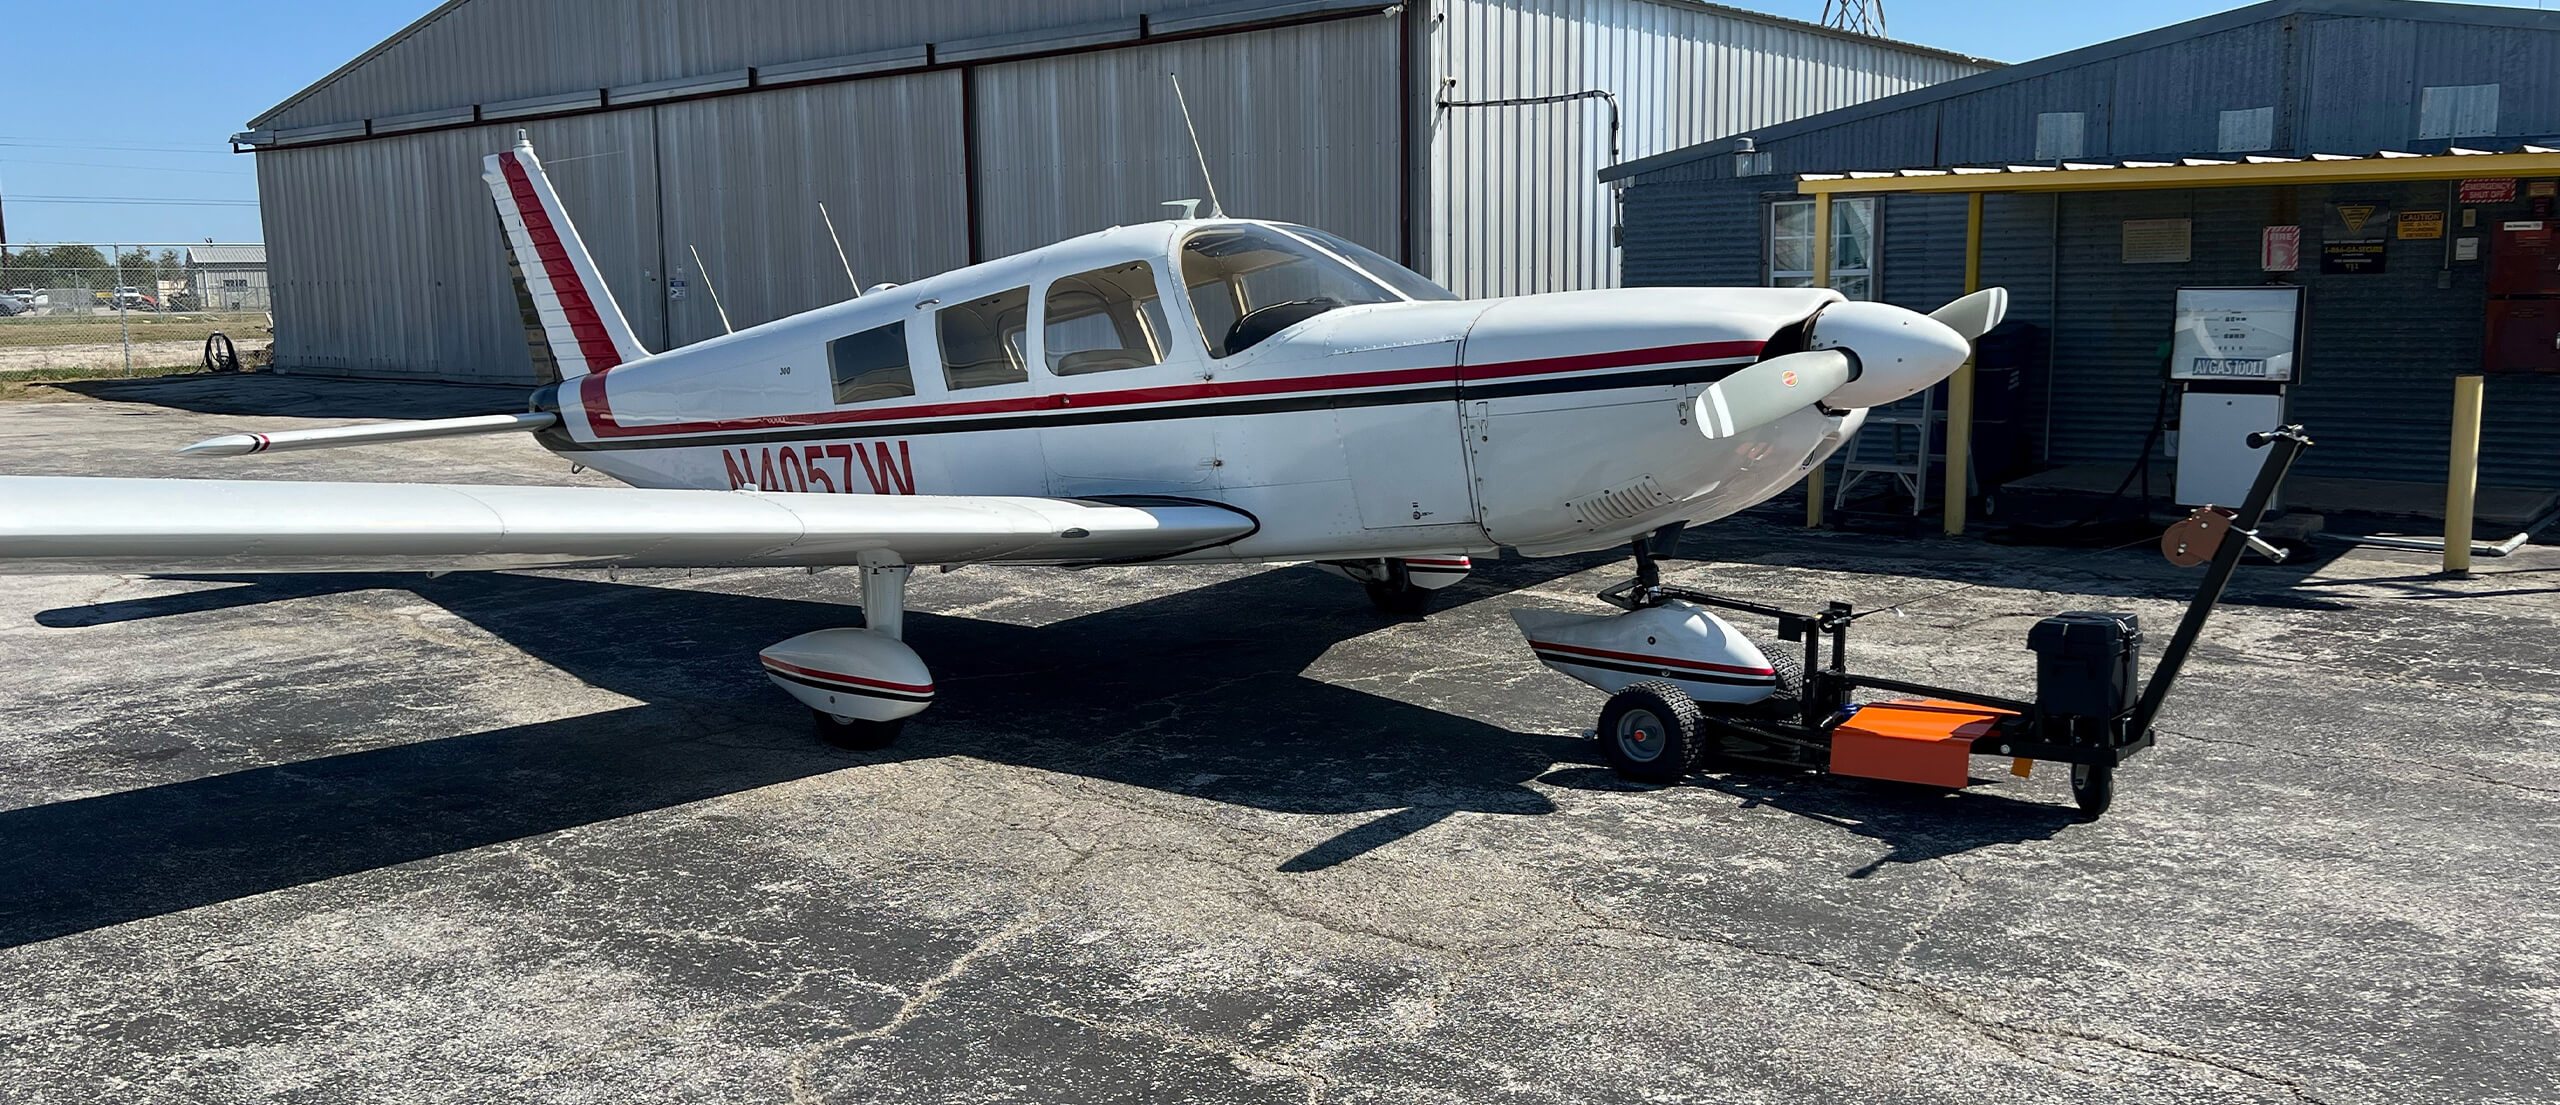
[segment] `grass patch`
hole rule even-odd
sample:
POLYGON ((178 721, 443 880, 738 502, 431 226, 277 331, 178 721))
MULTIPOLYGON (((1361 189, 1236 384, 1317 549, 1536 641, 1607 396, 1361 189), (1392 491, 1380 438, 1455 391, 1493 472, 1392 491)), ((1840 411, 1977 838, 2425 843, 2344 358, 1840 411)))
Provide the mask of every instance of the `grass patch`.
POLYGON ((264 313, 185 313, 177 314, 133 313, 121 321, 114 316, 19 316, 0 320, 0 348, 23 348, 79 344, 115 344, 129 337, 134 342, 186 341, 200 343, 212 332, 221 330, 242 346, 267 339, 264 313))

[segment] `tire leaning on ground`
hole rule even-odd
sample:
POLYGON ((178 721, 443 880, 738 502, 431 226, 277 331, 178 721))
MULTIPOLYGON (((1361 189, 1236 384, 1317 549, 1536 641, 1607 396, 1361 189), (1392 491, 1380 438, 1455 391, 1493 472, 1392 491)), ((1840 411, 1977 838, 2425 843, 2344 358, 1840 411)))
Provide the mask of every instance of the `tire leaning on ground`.
POLYGON ((1694 770, 1702 758, 1703 742, 1698 704, 1676 686, 1663 680, 1638 682, 1612 695, 1600 714, 1596 735, 1604 758, 1617 774, 1632 781, 1665 784, 1679 781, 1694 770))

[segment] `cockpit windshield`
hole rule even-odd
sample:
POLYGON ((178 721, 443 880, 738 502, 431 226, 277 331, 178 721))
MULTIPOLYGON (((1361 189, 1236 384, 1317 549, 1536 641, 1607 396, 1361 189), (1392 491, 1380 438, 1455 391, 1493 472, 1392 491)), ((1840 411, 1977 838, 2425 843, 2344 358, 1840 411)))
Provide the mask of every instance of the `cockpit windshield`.
POLYGON ((1214 358, 1236 355, 1293 324, 1345 306, 1402 301, 1409 298, 1456 298, 1392 262, 1335 237, 1297 228, 1286 232, 1265 226, 1239 225, 1205 228, 1186 237, 1181 250, 1181 273, 1207 350, 1214 358), (1405 288, 1412 282, 1438 294, 1425 297, 1405 288), (1382 264, 1397 275, 1363 273, 1382 264), (1337 253, 1352 259, 1348 264, 1337 253))

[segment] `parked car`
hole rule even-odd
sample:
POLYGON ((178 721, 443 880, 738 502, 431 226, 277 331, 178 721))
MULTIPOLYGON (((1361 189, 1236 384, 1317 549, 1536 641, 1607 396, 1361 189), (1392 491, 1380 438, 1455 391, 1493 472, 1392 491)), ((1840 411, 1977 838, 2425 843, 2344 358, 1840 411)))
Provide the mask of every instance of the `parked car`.
POLYGON ((32 307, 24 304, 13 295, 0 295, 0 318, 6 318, 33 312, 32 307))
POLYGON ((38 294, 33 288, 17 288, 8 290, 6 296, 15 298, 22 307, 32 308, 38 305, 38 294))

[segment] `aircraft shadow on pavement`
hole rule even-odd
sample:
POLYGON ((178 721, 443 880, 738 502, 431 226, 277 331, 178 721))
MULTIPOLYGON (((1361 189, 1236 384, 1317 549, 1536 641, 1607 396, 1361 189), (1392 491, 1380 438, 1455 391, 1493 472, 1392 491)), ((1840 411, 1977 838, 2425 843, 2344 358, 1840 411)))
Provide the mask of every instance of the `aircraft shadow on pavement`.
POLYGON ((888 751, 850 754, 817 743, 800 708, 767 684, 753 660, 757 649, 805 630, 860 623, 853 605, 525 575, 237 577, 238 586, 45 612, 43 625, 84 625, 186 614, 379 587, 412 591, 577 679, 640 700, 626 709, 281 764, 0 813, 0 947, 20 944, 877 762, 958 754, 1289 814, 1382 814, 1285 862, 1283 871, 1319 870, 1400 840, 1458 812, 1541 815, 1554 807, 1527 783, 1561 762, 1590 762, 1586 741, 1517 732, 1301 676, 1329 647, 1382 625, 1356 590, 1305 567, 1261 573, 1033 628, 911 611, 907 633, 934 666, 941 699, 888 751))

